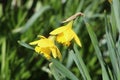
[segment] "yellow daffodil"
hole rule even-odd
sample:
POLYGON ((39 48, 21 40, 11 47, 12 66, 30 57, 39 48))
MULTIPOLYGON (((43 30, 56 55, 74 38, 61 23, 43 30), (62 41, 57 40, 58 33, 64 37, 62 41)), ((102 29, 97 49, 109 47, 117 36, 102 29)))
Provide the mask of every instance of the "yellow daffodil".
POLYGON ((44 55, 48 60, 51 59, 51 53, 53 57, 56 58, 58 57, 60 60, 62 58, 61 54, 59 50, 55 45, 53 40, 51 36, 48 38, 43 37, 45 36, 40 36, 40 40, 35 41, 30 43, 30 45, 36 45, 35 50, 36 52, 44 55))
POLYGON ((78 37, 74 31, 73 32, 72 27, 73 21, 71 21, 66 25, 56 29, 49 33, 52 35, 56 35, 56 38, 57 42, 62 43, 64 45, 65 45, 69 46, 70 44, 70 42, 73 38, 77 44, 81 47, 81 43, 78 37))

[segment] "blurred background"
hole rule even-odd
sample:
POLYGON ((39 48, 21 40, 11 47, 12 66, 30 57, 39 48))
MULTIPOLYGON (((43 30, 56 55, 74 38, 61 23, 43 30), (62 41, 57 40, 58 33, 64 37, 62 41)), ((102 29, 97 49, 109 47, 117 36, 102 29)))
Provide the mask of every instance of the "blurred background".
MULTIPOLYGON (((99 43, 101 47, 101 50, 106 61, 109 65, 109 58, 108 60, 106 56, 107 56, 104 38, 105 31, 104 20, 104 10, 109 16, 110 12, 110 3, 106 0, 0 0, 0 72, 0 80, 55 80, 51 73, 49 69, 49 61, 37 54, 32 50, 26 48, 22 46, 17 42, 20 41, 24 42, 28 44, 30 42, 38 39, 36 35, 43 35, 47 37, 49 36, 49 32, 63 25, 65 25, 60 22, 78 12, 82 12, 86 15, 89 22, 97 36, 99 43)), ((92 46, 90 38, 87 31, 82 17, 78 17, 74 22, 73 28, 81 40, 82 46, 82 48, 78 47, 80 54, 82 57, 93 80, 101 80, 101 70, 100 65, 95 54, 95 52, 93 46, 92 46)), ((60 45, 58 45, 60 50, 63 55, 63 59, 62 63, 80 79, 82 79, 80 73, 74 63, 72 63, 69 65, 67 65, 68 57, 68 52, 65 48, 60 45)), ((72 48, 72 46, 69 47, 72 48)))

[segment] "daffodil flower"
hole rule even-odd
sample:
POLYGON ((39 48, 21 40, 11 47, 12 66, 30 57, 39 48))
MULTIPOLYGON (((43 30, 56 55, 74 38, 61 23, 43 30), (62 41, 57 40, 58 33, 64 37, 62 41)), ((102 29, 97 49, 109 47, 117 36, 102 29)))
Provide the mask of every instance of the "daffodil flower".
POLYGON ((52 35, 56 35, 56 41, 63 44, 64 45, 65 45, 69 46, 71 42, 71 40, 73 40, 74 39, 77 44, 81 47, 81 43, 78 37, 74 31, 73 32, 72 27, 73 21, 71 21, 66 25, 56 29, 49 33, 52 35))
POLYGON ((57 49, 57 45, 56 47, 53 40, 51 37, 51 35, 49 38, 43 37, 45 36, 40 36, 40 40, 34 41, 29 44, 32 45, 36 45, 35 50, 36 52, 44 55, 44 57, 48 59, 48 60, 52 58, 52 56, 55 58, 57 58, 57 56, 60 60, 62 58, 61 54, 58 48, 57 49), (52 54, 53 55, 51 55, 51 54, 52 54))

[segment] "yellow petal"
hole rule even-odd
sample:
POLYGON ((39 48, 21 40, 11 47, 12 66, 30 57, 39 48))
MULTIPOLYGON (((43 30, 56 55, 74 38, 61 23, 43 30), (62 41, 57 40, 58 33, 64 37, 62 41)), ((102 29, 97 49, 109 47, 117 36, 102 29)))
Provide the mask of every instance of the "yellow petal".
POLYGON ((56 48, 52 47, 49 49, 51 49, 53 57, 56 58, 57 57, 56 48))
POLYGON ((63 33, 62 33, 58 35, 57 36, 56 38, 57 42, 62 43, 66 41, 63 33))
POLYGON ((52 35, 56 35, 63 32, 68 29, 71 28, 72 28, 73 21, 71 21, 66 25, 56 29, 49 33, 52 35))
POLYGON ((68 46, 70 45, 70 41, 66 41, 68 42, 64 42, 63 45, 68 46))
POLYGON ((41 39, 38 44, 38 46, 43 47, 49 47, 54 46, 54 44, 51 40, 47 39, 41 39))
POLYGON ((81 47, 82 47, 81 43, 77 35, 76 34, 75 32, 74 35, 74 39, 77 44, 81 47))
POLYGON ((43 55, 47 55, 45 54, 50 55, 51 54, 51 50, 48 48, 41 48, 41 50, 40 50, 43 55))
POLYGON ((41 35, 38 35, 38 37, 42 39, 46 39, 47 38, 41 35))
POLYGON ((45 58, 49 60, 51 57, 50 53, 51 53, 50 49, 48 48, 42 48, 38 46, 36 46, 35 49, 36 52, 44 55, 45 58))
POLYGON ((60 43, 62 43, 64 45, 69 46, 70 45, 70 41, 74 38, 74 32, 70 29, 69 29, 64 32, 58 35, 57 36, 56 40, 60 43))
POLYGON ((63 32, 64 31, 69 27, 63 26, 61 27, 56 29, 49 33, 52 35, 56 35, 63 32))
POLYGON ((30 45, 34 45, 38 44, 40 40, 37 40, 29 43, 30 45))
POLYGON ((69 46, 70 45, 70 41, 66 41, 64 37, 62 37, 58 36, 57 38, 57 42, 62 44, 66 46, 69 46))
POLYGON ((56 49, 57 55, 60 60, 62 59, 62 56, 58 48, 56 46, 56 49))
POLYGON ((51 56, 47 54, 44 54, 44 57, 49 60, 50 58, 51 60, 51 56))
POLYGON ((74 36, 74 32, 70 29, 69 29, 64 32, 64 36, 66 41, 71 41, 72 40, 74 36))
MULTIPOLYGON (((41 40, 37 40, 29 43, 31 45, 35 45, 39 43, 40 41, 41 40)), ((42 39, 48 39, 43 36, 39 35, 38 35, 38 37, 40 37, 42 39)))
POLYGON ((36 52, 39 53, 41 52, 41 48, 38 46, 36 46, 35 49, 36 52))
POLYGON ((48 39, 52 41, 54 43, 56 36, 49 36, 48 39))
POLYGON ((40 52, 41 50, 41 54, 43 54, 46 59, 50 59, 51 57, 51 50, 48 48, 41 48, 40 52))
POLYGON ((69 22, 66 26, 67 27, 72 28, 73 22, 73 20, 69 22))

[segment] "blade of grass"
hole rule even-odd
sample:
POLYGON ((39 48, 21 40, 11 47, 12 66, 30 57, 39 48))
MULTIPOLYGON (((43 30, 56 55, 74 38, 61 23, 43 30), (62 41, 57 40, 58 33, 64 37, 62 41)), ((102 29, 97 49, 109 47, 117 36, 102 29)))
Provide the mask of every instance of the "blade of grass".
POLYGON ((68 55, 68 57, 67 61, 66 66, 68 69, 72 66, 73 62, 73 58, 72 57, 69 53, 68 55))
MULTIPOLYGON (((75 62, 77 66, 81 73, 81 75, 82 75, 84 80, 91 80, 91 78, 87 69, 82 59, 82 57, 80 57, 78 53, 80 52, 76 51, 76 49, 74 50, 77 52, 74 53, 72 49, 69 53, 71 54, 71 56, 75 62), (78 56, 79 56, 79 57, 78 58, 78 56)), ((75 47, 74 46, 74 48, 75 48, 75 47)))
POLYGON ((107 71, 104 65, 103 64, 101 65, 102 69, 102 76, 103 80, 109 80, 108 72, 107 71))
MULTIPOLYGON (((117 43, 117 45, 116 43, 118 55, 120 56, 120 39, 120 35, 117 43)), ((119 56, 119 61, 120 59, 120 58, 119 56)), ((120 64, 119 65, 120 67, 120 64)))
POLYGON ((76 13, 81 11, 82 8, 84 4, 84 0, 81 0, 79 3, 79 5, 76 11, 76 13))
POLYGON ((112 34, 111 31, 111 29, 108 23, 107 18, 105 18, 106 28, 106 36, 108 49, 110 58, 114 71, 115 75, 117 78, 118 79, 120 79, 120 70, 118 64, 119 66, 119 63, 117 59, 119 58, 118 54, 119 55, 116 50, 115 47, 116 49, 116 47, 111 34, 112 34))
POLYGON ((30 49, 34 50, 34 48, 24 42, 18 41, 18 43, 22 46, 27 48, 30 49))
POLYGON ((51 71, 51 72, 56 80, 61 80, 60 77, 60 76, 55 67, 51 62, 49 66, 51 71))
POLYGON ((1 52, 2 50, 1 54, 2 52, 1 58, 2 56, 1 67, 1 76, 3 80, 7 79, 6 78, 6 72, 5 74, 6 70, 5 72, 6 64, 6 38, 2 38, 2 45, 1 52))
POLYGON ((38 12, 34 13, 32 17, 26 22, 26 24, 21 27, 14 30, 12 31, 14 32, 18 32, 23 33, 30 28, 35 21, 47 10, 50 9, 50 6, 43 6, 45 7, 41 7, 38 12))
POLYGON ((110 68, 108 66, 108 71, 110 75, 110 79, 113 80, 114 80, 112 72, 110 68))
POLYGON ((85 24, 90 37, 93 45, 95 49, 96 54, 102 68, 102 74, 103 80, 109 80, 109 77, 106 69, 105 66, 102 56, 101 52, 98 45, 98 41, 96 36, 91 27, 87 22, 85 18, 84 20, 85 24))
POLYGON ((92 29, 91 30, 91 26, 85 21, 85 18, 84 20, 86 25, 86 27, 88 31, 90 37, 93 45, 95 49, 98 59, 100 61, 100 65, 101 64, 105 63, 103 61, 101 52, 98 45, 98 41, 96 36, 92 29))
MULTIPOLYGON (((115 16, 114 12, 112 10, 114 9, 111 10, 110 21, 112 29, 113 37, 115 41, 117 37, 117 31, 118 31, 116 23, 115 16)), ((105 13, 106 13, 106 12, 105 11, 105 13)))
POLYGON ((120 34, 120 26, 119 28, 120 22, 120 0, 112 0, 113 4, 112 2, 112 9, 114 13, 115 18, 117 27, 119 31, 120 34))
POLYGON ((72 80, 80 80, 71 72, 69 71, 71 70, 69 70, 59 62, 57 60, 53 59, 52 60, 53 64, 60 73, 63 73, 61 74, 72 80))

